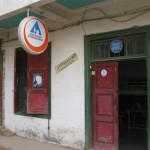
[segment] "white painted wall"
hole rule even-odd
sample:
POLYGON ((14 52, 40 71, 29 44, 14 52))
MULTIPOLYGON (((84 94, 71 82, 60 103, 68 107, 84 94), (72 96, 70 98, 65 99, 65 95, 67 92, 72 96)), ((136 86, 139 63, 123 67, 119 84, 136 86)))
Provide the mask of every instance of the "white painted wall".
POLYGON ((12 12, 19 9, 27 6, 32 4, 36 2, 38 2, 41 0, 18 0, 20 1, 16 0, 0 0, 0 15, 2 15, 6 14, 10 12, 12 12))
POLYGON ((0 0, 0 20, 2 20, 8 17, 12 16, 16 14, 18 14, 18 12, 17 11, 22 9, 22 11, 26 11, 26 8, 34 4, 35 5, 39 6, 43 4, 46 4, 48 1, 49 3, 54 1, 56 0, 0 0))
MULTIPOLYGON (((85 142, 85 121, 84 82, 84 34, 82 26, 75 26, 67 29, 60 30, 49 34, 50 40, 52 43, 52 73, 51 77, 52 81, 52 90, 51 113, 49 137, 48 136, 48 123, 47 119, 42 119, 30 117, 15 115, 13 112, 13 105, 14 73, 14 49, 20 46, 19 45, 18 41, 11 42, 3 44, 3 50, 5 50, 5 55, 4 72, 5 76, 4 85, 4 91, 5 91, 3 100, 4 102, 4 108, 5 116, 4 123, 6 127, 15 132, 19 135, 43 141, 52 142, 76 148, 80 148, 83 149, 85 142), (67 58, 76 52, 79 58, 76 62, 69 66, 61 72, 57 74, 55 72, 55 66, 67 58)), ((88 23, 84 23, 84 28, 87 35, 92 34, 105 32, 123 29, 132 27, 138 25, 138 26, 149 25, 150 23, 150 13, 148 13, 131 21, 124 23, 119 23, 113 22, 109 20, 97 21, 88 23)))
POLYGON ((3 45, 3 50, 5 50, 5 60, 6 60, 4 64, 5 68, 5 77, 4 100, 5 108, 4 106, 5 113, 5 117, 4 124, 11 130, 15 132, 19 135, 32 138, 43 141, 55 142, 56 143, 72 147, 80 148, 84 148, 84 140, 85 128, 84 121, 85 123, 84 104, 84 52, 83 33, 82 28, 78 26, 78 27, 68 29, 63 31, 59 31, 50 35, 50 41, 52 41, 52 94, 51 109, 50 131, 49 133, 50 137, 48 137, 48 120, 30 117, 20 116, 13 113, 13 97, 14 81, 13 83, 14 75, 14 49, 20 46, 19 41, 11 42, 7 43, 3 45), (55 73, 55 66, 67 58, 76 52, 79 59, 58 74, 55 73))

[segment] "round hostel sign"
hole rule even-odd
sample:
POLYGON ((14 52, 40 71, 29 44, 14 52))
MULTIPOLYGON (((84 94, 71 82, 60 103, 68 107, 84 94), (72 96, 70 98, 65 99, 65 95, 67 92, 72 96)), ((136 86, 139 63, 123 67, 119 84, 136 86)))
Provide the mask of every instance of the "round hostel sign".
POLYGON ((48 42, 48 31, 43 21, 38 18, 31 16, 23 19, 20 23, 18 29, 18 36, 19 40, 26 52, 31 54, 36 55, 41 54, 47 48, 48 42))

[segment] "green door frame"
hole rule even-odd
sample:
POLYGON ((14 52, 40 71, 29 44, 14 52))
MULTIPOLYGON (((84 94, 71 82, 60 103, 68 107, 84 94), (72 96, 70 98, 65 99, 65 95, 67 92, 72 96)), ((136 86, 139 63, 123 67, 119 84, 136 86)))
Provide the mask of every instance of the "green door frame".
MULTIPOLYGON (((149 110, 150 106, 150 26, 142 26, 144 27, 139 27, 127 29, 105 33, 92 35, 86 36, 84 38, 84 43, 85 49, 84 47, 85 69, 85 149, 89 149, 92 148, 92 120, 91 95, 91 73, 90 69, 91 63, 94 61, 90 60, 90 56, 92 55, 91 50, 91 42, 95 40, 99 40, 111 37, 119 37, 123 35, 128 35, 133 34, 144 33, 146 42, 145 40, 146 46, 145 44, 146 52, 146 58, 147 72, 147 110, 148 110, 147 114, 148 122, 147 121, 148 135, 147 140, 148 146, 148 150, 150 150, 150 109, 149 110)), ((116 58, 112 60, 119 60, 116 58)), ((100 60, 93 60, 96 61, 102 61, 100 60)), ((130 58, 126 58, 124 59, 128 59, 130 58)))
POLYGON ((0 84, 0 91, 1 89, 0 94, 0 126, 2 126, 3 122, 2 117, 3 119, 2 115, 3 116, 2 112, 3 114, 2 108, 3 110, 2 96, 2 92, 3 88, 2 84, 3 80, 3 52, 4 51, 0 50, 0 72, 1 74, 0 81, 1 79, 0 84))

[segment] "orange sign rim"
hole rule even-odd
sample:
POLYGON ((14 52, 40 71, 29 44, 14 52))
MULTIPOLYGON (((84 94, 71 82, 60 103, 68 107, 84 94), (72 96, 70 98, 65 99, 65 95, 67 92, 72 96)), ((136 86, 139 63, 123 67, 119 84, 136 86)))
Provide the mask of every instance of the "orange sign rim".
POLYGON ((22 21, 20 24, 19 33, 18 31, 19 35, 18 36, 20 41, 27 52, 31 54, 39 54, 43 52, 44 52, 44 51, 46 48, 48 44, 48 31, 45 25, 42 20, 41 20, 38 18, 31 16, 29 17, 28 17, 23 20, 22 21), (33 20, 34 19, 38 21, 42 24, 45 31, 45 39, 42 45, 37 47, 33 46, 29 41, 27 38, 26 31, 25 33, 27 25, 29 21, 33 20))

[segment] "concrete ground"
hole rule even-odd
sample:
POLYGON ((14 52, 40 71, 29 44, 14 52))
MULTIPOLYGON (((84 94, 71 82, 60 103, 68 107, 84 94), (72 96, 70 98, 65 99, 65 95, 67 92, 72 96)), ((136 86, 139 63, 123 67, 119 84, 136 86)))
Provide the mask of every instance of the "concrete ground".
POLYGON ((0 135, 0 150, 76 150, 74 149, 65 147, 53 144, 45 143, 32 140, 20 137, 15 135, 16 136, 4 136, 0 135))

